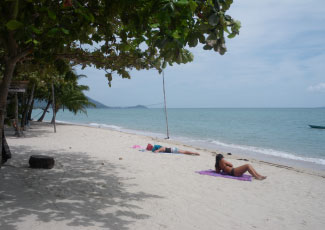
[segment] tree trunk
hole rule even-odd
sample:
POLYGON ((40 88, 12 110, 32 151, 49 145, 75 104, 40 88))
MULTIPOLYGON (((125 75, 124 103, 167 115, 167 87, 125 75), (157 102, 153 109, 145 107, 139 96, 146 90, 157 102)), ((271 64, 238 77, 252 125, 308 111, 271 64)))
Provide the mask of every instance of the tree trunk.
POLYGON ((53 112, 53 116, 51 124, 52 122, 54 126, 54 131, 56 134, 56 122, 55 124, 57 109, 56 110, 55 95, 54 88, 54 84, 52 81, 52 99, 53 103, 52 104, 53 112))
POLYGON ((14 121, 15 135, 16 136, 20 137, 21 136, 20 133, 19 120, 18 115, 19 117, 18 108, 19 110, 18 105, 18 93, 15 93, 15 117, 14 121))
POLYGON ((21 109, 21 114, 22 116, 21 115, 20 126, 20 130, 24 131, 22 130, 24 130, 24 126, 25 118, 23 121, 23 118, 27 104, 26 93, 23 93, 21 97, 20 104, 20 106, 18 102, 18 115, 19 113, 19 105, 21 109))
MULTIPOLYGON (((14 35, 14 31, 9 31, 4 35, 7 36, 2 38, 5 43, 5 48, 6 48, 4 56, 4 72, 2 80, 2 82, 0 85, 0 149, 2 149, 2 143, 3 145, 2 137, 2 133, 4 129, 4 121, 7 101, 8 91, 13 75, 14 70, 18 61, 25 57, 32 52, 32 48, 29 48, 25 50, 18 53, 18 45, 16 42, 14 35)), ((0 154, 0 168, 1 166, 2 158, 2 154, 0 154)))
MULTIPOLYGON (((5 69, 2 81, 0 85, 0 148, 2 152, 2 143, 3 145, 2 136, 4 128, 4 122, 6 107, 8 92, 9 87, 13 74, 15 66, 17 61, 13 59, 7 59, 5 62, 5 69)), ((0 168, 1 166, 2 158, 2 154, 0 154, 0 168)))
POLYGON ((2 150, 1 148, 0 153, 2 156, 1 163, 3 164, 9 159, 12 157, 11 154, 10 150, 5 137, 4 130, 2 132, 2 150))
POLYGON ((32 103, 31 101, 31 105, 28 112, 28 121, 31 121, 32 119, 31 115, 32 116, 33 107, 35 99, 33 97, 32 103))
POLYGON ((45 116, 47 111, 48 111, 50 104, 51 106, 52 100, 49 99, 45 109, 44 109, 43 113, 39 119, 36 121, 41 122, 42 122, 45 116))
POLYGON ((60 109, 55 108, 54 115, 52 117, 51 124, 55 124, 54 123, 56 119, 56 115, 59 110, 60 109))
POLYGON ((25 127, 25 126, 28 122, 28 117, 27 119, 28 114, 33 98, 35 86, 35 84, 33 84, 31 89, 30 94, 27 101, 26 106, 25 104, 24 109, 22 115, 21 126, 22 130, 26 130, 25 127))

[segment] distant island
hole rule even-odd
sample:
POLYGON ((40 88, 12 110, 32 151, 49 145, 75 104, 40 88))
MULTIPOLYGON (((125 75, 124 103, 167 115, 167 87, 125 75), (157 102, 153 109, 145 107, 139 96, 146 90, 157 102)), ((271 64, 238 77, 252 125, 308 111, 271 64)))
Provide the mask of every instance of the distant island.
POLYGON ((135 106, 120 107, 106 107, 109 109, 148 109, 146 106, 142 105, 137 105, 135 106))
MULTIPOLYGON (((116 106, 107 106, 89 97, 87 97, 89 102, 90 102, 96 105, 95 109, 96 108, 99 109, 103 108, 110 109, 148 109, 147 107, 143 105, 129 106, 124 107, 116 106)), ((92 106, 91 108, 93 108, 92 106)))
MULTIPOLYGON (((96 108, 107 108, 109 107, 105 105, 89 97, 87 97, 88 101, 96 105, 95 109, 96 108)), ((93 108, 92 106, 91 108, 93 108)))
MULTIPOLYGON (((149 108, 143 105, 129 106, 124 107, 116 106, 107 106, 89 97, 87 97, 88 101, 96 105, 96 107, 89 107, 87 108, 103 109, 101 108, 110 109, 147 109, 149 108)), ((44 109, 46 107, 47 103, 46 101, 40 100, 35 100, 33 107, 35 109, 44 109)))

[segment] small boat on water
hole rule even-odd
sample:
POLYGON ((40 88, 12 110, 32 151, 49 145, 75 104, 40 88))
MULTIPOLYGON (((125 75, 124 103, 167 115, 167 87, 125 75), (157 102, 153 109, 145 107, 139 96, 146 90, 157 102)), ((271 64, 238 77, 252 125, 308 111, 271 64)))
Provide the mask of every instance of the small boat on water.
POLYGON ((325 126, 312 125, 308 125, 312 128, 321 129, 325 129, 325 126))

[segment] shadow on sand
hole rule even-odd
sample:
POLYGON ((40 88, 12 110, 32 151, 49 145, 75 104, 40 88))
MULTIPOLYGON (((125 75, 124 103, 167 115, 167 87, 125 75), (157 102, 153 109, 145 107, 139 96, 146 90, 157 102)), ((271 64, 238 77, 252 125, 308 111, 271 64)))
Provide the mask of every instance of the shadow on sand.
MULTIPOLYGON (((31 125, 28 127, 26 127, 26 130, 21 132, 22 137, 27 138, 32 138, 42 136, 49 134, 54 133, 54 131, 53 124, 52 124, 48 122, 41 122, 31 121, 31 125), (50 127, 50 129, 46 128, 43 127, 50 127)), ((6 137, 21 138, 15 136, 15 131, 13 127, 5 126, 5 131, 6 137)), ((61 123, 58 125, 66 125, 61 123)))
MULTIPOLYGON (((129 225, 133 222, 142 219, 151 218, 148 214, 141 213, 141 207, 138 206, 139 202, 148 199, 159 199, 163 197, 142 192, 129 192, 127 188, 131 186, 137 186, 129 183, 122 183, 131 178, 119 177, 116 173, 116 167, 108 162, 96 160, 91 158, 84 153, 76 152, 63 153, 57 152, 41 152, 32 150, 25 146, 11 147, 13 158, 5 165, 0 170, 0 230, 11 230, 18 229, 20 224, 27 218, 32 218, 32 227, 41 223, 53 221, 65 226, 78 229, 88 228, 105 229, 129 229, 129 225), (31 155, 38 155, 40 154, 49 155, 54 157, 56 162, 54 168, 50 170, 42 169, 32 169, 28 167, 28 160, 31 155)), ((25 229, 29 229, 27 225, 25 229)))

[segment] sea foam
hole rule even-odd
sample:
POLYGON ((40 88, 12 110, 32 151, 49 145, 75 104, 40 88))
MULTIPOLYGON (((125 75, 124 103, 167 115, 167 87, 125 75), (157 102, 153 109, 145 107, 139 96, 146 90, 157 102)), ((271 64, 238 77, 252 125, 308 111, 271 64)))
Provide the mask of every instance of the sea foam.
POLYGON ((263 148, 252 146, 243 145, 229 144, 214 140, 210 142, 216 145, 217 146, 221 146, 225 148, 231 148, 236 150, 240 150, 242 152, 249 152, 257 154, 261 154, 271 156, 279 157, 292 160, 306 161, 307 162, 325 165, 325 160, 323 159, 318 158, 306 157, 298 156, 294 154, 288 152, 275 150, 273 149, 263 148))

